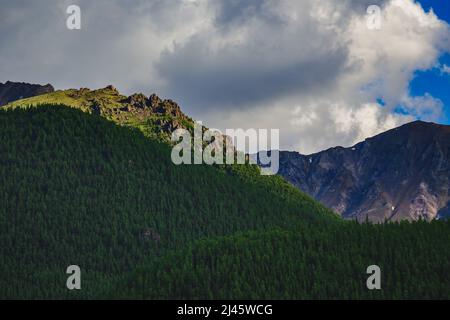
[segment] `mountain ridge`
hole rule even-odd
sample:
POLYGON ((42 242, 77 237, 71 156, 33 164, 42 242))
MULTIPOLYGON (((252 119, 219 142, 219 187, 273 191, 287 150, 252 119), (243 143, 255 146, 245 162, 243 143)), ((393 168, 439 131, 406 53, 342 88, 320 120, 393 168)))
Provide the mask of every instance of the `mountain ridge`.
POLYGON ((183 113, 179 105, 171 99, 162 99, 154 93, 148 96, 141 93, 135 93, 129 96, 123 95, 112 85, 105 86, 107 87, 92 90, 87 88, 60 90, 32 97, 11 102, 2 108, 13 109, 19 107, 37 106, 41 104, 62 104, 79 109, 90 114, 99 115, 120 125, 135 127, 141 130, 145 135, 168 142, 173 131, 180 128, 188 129, 192 130, 195 121, 183 113))
POLYGON ((426 122, 417 120, 369 138, 348 148, 336 147, 308 155, 292 152, 280 152, 280 169, 279 174, 302 190, 309 194, 346 218, 356 219, 362 221, 367 219, 372 222, 395 221, 404 219, 411 220, 423 219, 428 220, 444 217, 448 214, 450 195, 450 126, 426 122))
MULTIPOLYGON (((447 275, 450 253, 448 246, 450 221, 386 223, 378 225, 345 221, 279 176, 261 176, 257 167, 252 165, 226 166, 221 170, 205 165, 177 166, 170 159, 170 145, 158 139, 149 139, 142 129, 113 111, 124 104, 109 105, 112 96, 117 97, 112 86, 94 94, 99 104, 86 103, 89 89, 71 103, 80 103, 72 107, 57 103, 57 99, 68 99, 67 92, 52 93, 53 101, 41 103, 49 98, 35 97, 36 108, 20 102, 16 106, 0 110, 0 151, 0 175, 2 190, 0 196, 0 259, 2 266, 0 276, 0 297, 4 299, 176 299, 237 299, 386 299, 448 298, 450 287, 447 275), (366 290, 366 267, 374 264, 387 271, 383 276, 383 290, 366 290), (67 266, 75 264, 82 269, 82 290, 66 290, 67 266), (93 112, 92 105, 97 105, 100 112, 93 112), (401 276, 390 270, 401 270, 401 276), (83 113, 81 105, 87 108, 83 113)), ((146 109, 150 97, 136 96, 132 99, 121 95, 131 105, 133 101, 143 101, 146 109)))
MULTIPOLYGON (((348 148, 337 146, 309 155, 288 151, 281 151, 279 175, 345 218, 375 222, 424 219, 428 220, 450 216, 450 191, 448 177, 450 173, 448 142, 450 138, 450 126, 436 124, 417 120, 368 138, 348 148), (409 159, 414 156, 418 165, 414 166, 409 159), (428 159, 422 159, 423 154, 428 154, 428 159), (405 171, 404 163, 409 163, 405 171), (434 167, 439 171, 434 173, 434 167), (399 140, 398 136, 404 137, 399 140), (400 153, 401 157, 395 156, 400 153), (428 176, 426 170, 430 172, 428 176)), ((188 129, 192 133, 195 121, 183 113, 179 105, 172 100, 159 98, 155 93, 148 96, 141 93, 136 93, 129 96, 123 95, 111 84, 103 88, 92 90, 87 88, 58 90, 11 102, 2 108, 10 109, 47 104, 62 104, 79 109, 90 114, 101 116, 120 125, 138 128, 146 136, 171 144, 171 134, 179 128, 188 129)))

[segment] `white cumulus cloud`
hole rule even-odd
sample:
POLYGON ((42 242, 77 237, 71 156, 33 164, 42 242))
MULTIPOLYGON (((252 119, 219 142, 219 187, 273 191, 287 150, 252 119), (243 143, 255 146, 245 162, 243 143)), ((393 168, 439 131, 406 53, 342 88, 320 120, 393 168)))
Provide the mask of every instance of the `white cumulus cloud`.
MULTIPOLYGON (((426 93, 423 97, 411 97, 409 86, 415 72, 436 67, 440 54, 450 51, 450 27, 432 12, 425 12, 420 5, 412 0, 198 0, 136 0, 131 3, 118 0, 75 1, 43 0, 22 0, 3 3, 0 15, 0 81, 12 80, 54 84, 58 88, 81 87, 97 87, 113 84, 126 93, 141 91, 148 94, 154 92, 178 101, 186 113, 214 128, 280 128, 281 148, 309 153, 337 145, 349 146, 362 139, 416 118, 435 120, 442 114, 442 102, 426 93), (65 26, 65 8, 70 4, 78 4, 82 11, 82 30, 70 32, 65 26), (379 31, 367 28, 367 7, 376 4, 381 8, 381 23, 379 31), (407 116, 393 111, 400 108, 407 116)), ((448 66, 442 66, 441 72, 448 72, 448 66)))

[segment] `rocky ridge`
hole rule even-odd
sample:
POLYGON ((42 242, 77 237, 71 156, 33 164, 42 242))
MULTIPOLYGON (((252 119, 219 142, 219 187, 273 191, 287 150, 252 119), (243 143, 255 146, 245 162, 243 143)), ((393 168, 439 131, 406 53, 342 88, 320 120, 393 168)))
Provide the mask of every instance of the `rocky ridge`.
POLYGON ((349 148, 337 147, 306 156, 295 152, 280 152, 280 167, 279 174, 296 186, 345 218, 375 222, 424 219, 428 221, 450 215, 450 126, 416 121, 388 131, 368 139, 349 148))

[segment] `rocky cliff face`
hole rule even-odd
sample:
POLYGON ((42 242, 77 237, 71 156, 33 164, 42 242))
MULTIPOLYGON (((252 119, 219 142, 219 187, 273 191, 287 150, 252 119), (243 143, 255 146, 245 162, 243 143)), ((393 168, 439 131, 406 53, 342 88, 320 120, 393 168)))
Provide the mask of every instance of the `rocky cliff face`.
POLYGON ((25 98, 33 97, 39 95, 54 92, 53 86, 49 84, 45 85, 32 84, 6 81, 6 83, 0 83, 0 106, 6 105, 10 102, 25 98))
POLYGON ((279 174, 299 188, 346 218, 375 222, 424 219, 429 220, 450 216, 450 126, 439 125, 417 121, 389 131, 368 139, 350 148, 338 147, 307 156, 292 152, 281 152, 279 174))

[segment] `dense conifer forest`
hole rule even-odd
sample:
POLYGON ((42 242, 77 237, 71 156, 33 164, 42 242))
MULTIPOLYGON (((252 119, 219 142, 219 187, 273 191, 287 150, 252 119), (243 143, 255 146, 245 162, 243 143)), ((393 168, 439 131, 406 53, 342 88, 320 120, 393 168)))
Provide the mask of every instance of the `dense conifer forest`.
POLYGON ((0 111, 0 299, 115 298, 163 299, 172 298, 329 298, 450 298, 450 226, 448 222, 426 222, 374 225, 343 221, 330 211, 277 176, 260 176, 257 168, 249 165, 215 167, 203 165, 174 166, 170 159, 170 147, 166 144, 146 137, 137 129, 121 126, 98 116, 60 105, 42 105, 31 108, 0 111), (370 292, 365 286, 367 265, 378 264, 383 269, 382 290, 370 292), (82 290, 66 289, 66 268, 70 265, 79 265, 82 271, 82 290))

